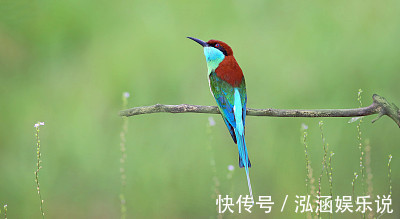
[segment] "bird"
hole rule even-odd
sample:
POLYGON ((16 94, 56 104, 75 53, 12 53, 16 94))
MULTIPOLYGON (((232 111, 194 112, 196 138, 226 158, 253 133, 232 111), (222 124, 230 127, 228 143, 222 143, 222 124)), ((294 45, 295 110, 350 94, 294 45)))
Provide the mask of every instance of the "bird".
POLYGON ((212 39, 206 42, 196 38, 190 37, 186 37, 201 45, 204 49, 204 54, 206 58, 208 73, 208 78, 210 90, 216 101, 223 119, 227 127, 234 142, 238 146, 239 158, 239 167, 245 169, 251 201, 253 197, 249 173, 249 168, 251 167, 251 163, 249 159, 245 139, 245 124, 247 97, 245 79, 242 71, 233 54, 233 52, 230 46, 224 42, 212 39))

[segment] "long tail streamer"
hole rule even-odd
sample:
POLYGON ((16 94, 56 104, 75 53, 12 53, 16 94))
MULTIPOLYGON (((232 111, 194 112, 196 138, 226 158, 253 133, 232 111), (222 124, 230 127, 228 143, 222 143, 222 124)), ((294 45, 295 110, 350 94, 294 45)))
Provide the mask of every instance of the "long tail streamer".
POLYGON ((239 153, 239 158, 241 163, 244 164, 248 185, 250 196, 252 200, 253 201, 254 201, 253 197, 251 184, 249 174, 249 160, 246 145, 244 137, 244 135, 240 135, 240 134, 236 132, 237 142, 239 153))
POLYGON ((245 168, 248 184, 250 195, 252 202, 254 202, 251 185, 249 174, 249 168, 251 165, 249 160, 248 155, 247 149, 244 136, 244 127, 242 117, 242 110, 244 110, 241 103, 241 98, 238 89, 235 89, 234 100, 234 107, 233 109, 236 122, 235 134, 236 136, 239 154, 239 166, 242 167, 244 166, 245 168))

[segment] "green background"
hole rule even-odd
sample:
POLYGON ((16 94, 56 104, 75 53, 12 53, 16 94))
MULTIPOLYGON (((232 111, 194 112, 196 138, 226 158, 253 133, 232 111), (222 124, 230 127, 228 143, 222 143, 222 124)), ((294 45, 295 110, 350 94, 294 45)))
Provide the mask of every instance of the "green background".
MULTIPOLYGON (((39 179, 47 218, 120 218, 120 135, 123 120, 117 115, 122 103, 121 98, 122 92, 130 92, 129 107, 152 105, 157 103, 215 105, 215 101, 209 91, 205 59, 201 47, 185 37, 190 36, 204 40, 217 39, 227 42, 232 48, 246 78, 249 108, 358 108, 357 91, 363 89, 363 106, 372 103, 372 94, 377 93, 400 106, 400 15, 400 2, 396 0, 383 1, 215 1, 26 1, 0 0, 0 205, 8 204, 8 218, 40 218, 39 200, 33 175, 36 168, 36 147, 33 123, 44 120, 40 133, 43 161, 39 179)), ((151 114, 128 118, 126 177, 127 218, 217 218, 214 176, 220 181, 217 188, 222 195, 230 195, 235 200, 248 192, 244 170, 238 168, 237 149, 219 115, 193 114, 151 114), (211 128, 208 124, 209 115, 214 118, 217 124, 211 128), (227 165, 235 165, 234 173, 229 173, 227 165)), ((255 196, 271 195, 274 202, 271 213, 267 215, 256 205, 251 213, 238 214, 236 205, 234 214, 224 213, 223 217, 234 218, 269 216, 276 218, 298 218, 306 215, 295 212, 295 195, 307 195, 305 180, 306 173, 304 146, 302 142, 301 123, 308 124, 309 154, 314 177, 317 181, 322 169, 321 163, 324 152, 318 123, 321 119, 254 117, 248 116, 246 122, 246 140, 252 165, 250 175, 255 196), (284 212, 279 211, 287 194, 288 198, 284 212)), ((392 154, 393 213, 382 218, 399 218, 400 205, 399 200, 400 168, 399 129, 390 119, 385 117, 371 125, 372 115, 364 119, 361 126, 362 138, 370 140, 373 196, 387 194, 389 189, 388 168, 388 155, 392 154)), ((333 153, 333 196, 352 195, 353 173, 360 170, 356 122, 348 124, 349 118, 324 118, 324 135, 333 153)), ((329 186, 325 173, 322 178, 322 195, 329 195, 329 186)), ((359 177, 356 182, 356 195, 363 194, 359 177)), ((355 217, 360 214, 335 214, 334 218, 355 217)))

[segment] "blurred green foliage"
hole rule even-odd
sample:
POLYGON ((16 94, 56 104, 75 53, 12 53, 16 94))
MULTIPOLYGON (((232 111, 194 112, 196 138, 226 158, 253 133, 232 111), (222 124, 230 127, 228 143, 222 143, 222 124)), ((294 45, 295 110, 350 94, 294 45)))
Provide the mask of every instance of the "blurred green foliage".
MULTIPOLYGON (((28 1, 0 0, 0 200, 0 204, 8 203, 8 218, 41 218, 34 177, 36 154, 33 124, 42 120, 46 123, 41 129, 42 168, 40 174, 40 184, 47 218, 119 218, 120 165, 119 137, 122 121, 118 116, 122 92, 130 91, 129 107, 156 104, 154 103, 214 105, 214 100, 209 92, 205 62, 201 47, 184 37, 190 36, 205 40, 213 38, 225 41, 233 48, 235 56, 245 73, 249 108, 345 108, 358 107, 357 90, 363 88, 363 105, 370 105, 372 93, 377 93, 400 106, 400 34, 400 1, 342 1, 179 1, 28 1)), ((188 114, 153 114, 129 118, 129 130, 127 134, 126 186, 127 218, 203 218, 216 217, 213 175, 210 152, 207 147, 210 137, 207 133, 208 115, 188 114)), ((271 195, 275 204, 270 215, 276 218, 296 218, 305 216, 294 212, 296 195, 305 195, 305 158, 300 129, 302 123, 308 124, 309 158, 316 178, 320 172, 323 151, 318 124, 319 119, 246 117, 246 138, 252 166, 250 174, 255 195, 271 195), (285 211, 279 212, 286 194, 288 198, 285 211)), ((389 118, 383 118, 374 124, 369 123, 374 116, 365 118, 361 128, 363 138, 370 141, 374 194, 388 194, 387 162, 389 153, 393 155, 392 167, 393 199, 395 214, 386 216, 399 216, 399 129, 389 118)), ((356 123, 347 124, 348 118, 324 119, 324 134, 330 150, 335 153, 333 161, 333 195, 351 195, 353 173, 359 170, 359 153, 356 123)), ((233 199, 248 193, 244 170, 237 168, 237 149, 220 117, 213 114, 217 126, 212 127, 212 145, 220 191, 223 195, 232 194, 233 199), (236 167, 231 180, 227 180, 228 168, 232 164, 236 167)), ((266 216, 256 205, 252 214, 224 214, 227 218, 266 216)), ((328 195, 328 180, 323 176, 323 194, 328 195)), ((359 195, 363 188, 356 184, 356 191, 359 195)), ((356 214, 345 214, 340 216, 352 218, 356 214)))

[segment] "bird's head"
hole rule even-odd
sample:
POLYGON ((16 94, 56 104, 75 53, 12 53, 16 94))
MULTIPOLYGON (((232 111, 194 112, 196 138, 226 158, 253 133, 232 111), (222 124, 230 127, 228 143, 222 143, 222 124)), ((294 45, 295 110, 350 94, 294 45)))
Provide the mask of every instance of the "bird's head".
POLYGON ((233 52, 231 48, 224 42, 217 40, 210 40, 207 42, 191 37, 186 37, 193 40, 203 46, 204 50, 204 55, 205 55, 209 71, 209 73, 217 68, 219 64, 223 61, 226 56, 232 56, 233 52))

